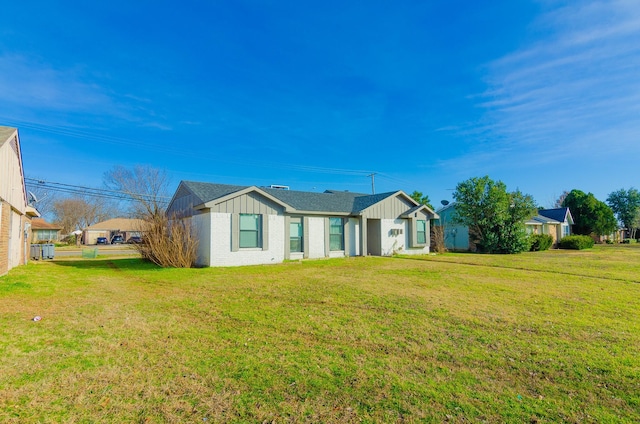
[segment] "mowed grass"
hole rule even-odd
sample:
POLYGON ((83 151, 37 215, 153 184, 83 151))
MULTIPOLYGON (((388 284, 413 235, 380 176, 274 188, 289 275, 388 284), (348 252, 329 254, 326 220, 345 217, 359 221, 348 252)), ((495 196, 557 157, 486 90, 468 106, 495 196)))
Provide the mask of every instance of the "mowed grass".
POLYGON ((351 258, 235 268, 187 269, 161 269, 134 259, 59 260, 18 267, 0 279, 0 422, 511 422, 515 423, 598 422, 640 422, 640 248, 600 246, 583 252, 552 251, 510 256, 451 254, 410 258, 351 258))

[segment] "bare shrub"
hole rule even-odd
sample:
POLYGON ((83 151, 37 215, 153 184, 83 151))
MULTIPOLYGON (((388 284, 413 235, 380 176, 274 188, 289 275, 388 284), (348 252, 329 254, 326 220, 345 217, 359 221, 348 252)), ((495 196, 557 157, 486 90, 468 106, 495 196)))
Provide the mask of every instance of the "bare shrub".
POLYGON ((170 219, 165 213, 159 212, 156 214, 148 217, 145 221, 144 228, 141 230, 144 235, 141 243, 135 245, 136 249, 141 253, 142 258, 163 267, 184 268, 194 267, 197 256, 197 251, 198 241, 193 230, 191 220, 188 218, 181 219, 175 218, 170 219))
POLYGON ((445 241, 445 231, 443 226, 439 225, 433 225, 431 233, 431 241, 432 251, 439 253, 443 253, 446 252, 445 241))

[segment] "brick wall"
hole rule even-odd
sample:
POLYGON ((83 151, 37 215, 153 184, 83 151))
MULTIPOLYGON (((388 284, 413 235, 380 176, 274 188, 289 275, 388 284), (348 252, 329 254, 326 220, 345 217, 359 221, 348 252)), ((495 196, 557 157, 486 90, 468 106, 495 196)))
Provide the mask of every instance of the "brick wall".
POLYGON ((225 213, 210 213, 211 218, 210 263, 211 266, 234 266, 260 264, 280 263, 284 261, 284 229, 285 221, 284 216, 274 215, 267 215, 269 220, 268 229, 268 250, 256 249, 241 249, 238 251, 231 251, 231 214, 225 213))

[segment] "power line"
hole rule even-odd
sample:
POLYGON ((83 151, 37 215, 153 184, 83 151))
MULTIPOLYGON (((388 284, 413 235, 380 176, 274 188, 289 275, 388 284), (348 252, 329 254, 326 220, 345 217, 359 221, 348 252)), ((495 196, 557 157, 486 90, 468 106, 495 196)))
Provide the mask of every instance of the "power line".
POLYGON ((128 193, 124 191, 120 191, 108 189, 104 189, 75 185, 53 182, 30 178, 25 177, 25 186, 32 188, 40 188, 62 193, 117 200, 123 200, 127 201, 138 200, 152 201, 163 204, 169 204, 170 197, 152 194, 134 193, 128 193))
MULTIPOLYGON (((0 117, 7 124, 38 131, 66 137, 78 138, 84 140, 93 140, 101 143, 112 144, 149 149, 158 152, 158 151, 190 158, 199 158, 203 155, 195 155, 184 149, 170 148, 158 145, 154 143, 131 139, 93 133, 63 126, 54 126, 22 121, 17 121, 0 117)), ((218 163, 269 168, 297 170, 302 172, 319 173, 324 173, 338 175, 367 175, 376 171, 370 170, 360 170, 341 168, 322 167, 318 166, 284 163, 280 163, 248 160, 236 161, 217 157, 214 159, 218 163)))

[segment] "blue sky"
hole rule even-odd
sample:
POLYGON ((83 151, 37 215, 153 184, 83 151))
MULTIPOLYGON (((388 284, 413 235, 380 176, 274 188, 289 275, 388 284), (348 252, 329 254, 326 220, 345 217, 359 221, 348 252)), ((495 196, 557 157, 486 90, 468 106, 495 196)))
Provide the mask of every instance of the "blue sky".
POLYGON ((565 190, 576 188, 593 193, 602 200, 617 188, 639 187, 640 131, 640 4, 637 0, 601 1, 370 1, 366 2, 234 1, 114 1, 106 2, 36 1, 6 3, 0 35, 0 124, 19 127, 26 176, 69 184, 101 186, 103 173, 116 165, 146 164, 169 171, 175 186, 182 179, 246 185, 284 184, 299 190, 321 191, 331 189, 371 192, 370 173, 375 172, 376 192, 398 190, 426 192, 434 203, 450 198, 455 184, 470 177, 488 175, 533 196, 540 205, 548 206, 565 190))

